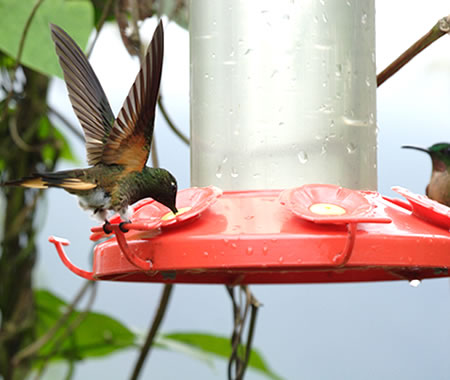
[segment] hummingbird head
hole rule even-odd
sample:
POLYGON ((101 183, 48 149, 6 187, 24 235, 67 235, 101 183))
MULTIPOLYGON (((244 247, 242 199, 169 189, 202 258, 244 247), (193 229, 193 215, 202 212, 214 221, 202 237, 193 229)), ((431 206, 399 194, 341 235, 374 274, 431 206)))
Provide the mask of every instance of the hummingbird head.
POLYGON ((433 171, 444 171, 450 169, 450 143, 437 143, 426 149, 421 147, 411 146, 402 146, 402 148, 413 149, 425 152, 425 153, 429 154, 432 160, 433 167, 433 171))
POLYGON ((150 195, 153 199, 169 208, 173 213, 177 213, 178 211, 176 207, 177 182, 173 175, 168 171, 164 169, 160 168, 154 168, 150 170, 155 171, 158 185, 156 189, 150 195))

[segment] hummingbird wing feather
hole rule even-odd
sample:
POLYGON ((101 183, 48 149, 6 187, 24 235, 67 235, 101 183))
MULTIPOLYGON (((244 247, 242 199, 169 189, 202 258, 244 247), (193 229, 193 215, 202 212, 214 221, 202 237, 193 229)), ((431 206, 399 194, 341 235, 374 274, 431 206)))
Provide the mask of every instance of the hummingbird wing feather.
POLYGON ((87 178, 85 170, 79 169, 81 170, 69 170, 51 173, 35 173, 31 176, 17 180, 7 181, 2 185, 11 186, 20 186, 30 188, 34 188, 45 189, 51 187, 58 187, 69 191, 72 190, 90 190, 96 188, 98 185, 87 178))
POLYGON ((154 124, 156 103, 158 97, 162 70, 164 39, 162 22, 160 22, 155 31, 139 72, 120 111, 106 142, 101 161, 106 164, 116 164, 123 165, 129 171, 142 170, 147 161, 151 146, 154 124))
POLYGON ((73 108, 81 124, 85 135, 88 163, 94 165, 101 162, 104 149, 104 144, 111 132, 114 121, 114 116, 106 96, 99 81, 85 55, 75 42, 66 32, 56 25, 51 24, 51 33, 63 72, 69 95, 73 108))

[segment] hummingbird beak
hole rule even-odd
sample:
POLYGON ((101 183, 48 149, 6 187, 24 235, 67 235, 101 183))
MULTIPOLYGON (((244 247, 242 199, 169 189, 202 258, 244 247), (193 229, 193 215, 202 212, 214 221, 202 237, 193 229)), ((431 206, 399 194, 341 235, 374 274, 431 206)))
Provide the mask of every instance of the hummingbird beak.
POLYGON ((407 149, 412 149, 424 152, 428 154, 430 154, 430 151, 427 149, 419 147, 407 145, 405 145, 401 147, 407 149))

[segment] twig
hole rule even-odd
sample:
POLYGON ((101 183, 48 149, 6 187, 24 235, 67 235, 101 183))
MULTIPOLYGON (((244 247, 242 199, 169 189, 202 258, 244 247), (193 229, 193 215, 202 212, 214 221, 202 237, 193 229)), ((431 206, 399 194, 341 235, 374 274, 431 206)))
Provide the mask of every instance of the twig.
POLYGON ((190 144, 189 138, 187 137, 178 129, 169 116, 167 111, 163 103, 161 93, 158 99, 158 105, 161 112, 168 125, 173 132, 187 145, 189 146, 190 144))
POLYGON ((44 0, 37 0, 30 13, 27 19, 23 29, 20 41, 16 59, 15 64, 12 71, 11 82, 11 87, 6 97, 4 107, 3 114, 1 118, 3 120, 5 119, 8 111, 9 102, 13 95, 14 88, 13 83, 14 85, 17 70, 22 56, 24 45, 29 28, 36 12, 44 0))
POLYGON ((398 71, 405 65, 413 58, 430 45, 445 34, 449 33, 450 29, 450 15, 441 19, 434 25, 432 29, 416 42, 393 62, 385 69, 381 73, 377 75, 377 86, 379 86, 398 71))
POLYGON ((96 27, 96 34, 93 41, 86 54, 89 58, 91 54, 99 36, 101 30, 105 22, 112 5, 112 0, 108 0, 103 8, 101 16, 96 27))
POLYGON ((136 363, 130 380, 137 380, 139 376, 144 363, 148 356, 156 334, 158 330, 167 308, 171 293, 173 289, 173 284, 165 284, 163 290, 160 301, 157 311, 153 320, 144 344, 141 349, 139 357, 136 363))
POLYGON ((95 282, 90 282, 92 285, 92 290, 87 304, 83 311, 70 323, 65 330, 63 334, 57 339, 53 345, 52 350, 46 357, 44 362, 41 366, 34 380, 39 380, 42 376, 44 372, 49 360, 56 354, 60 347, 64 342, 67 337, 83 322, 92 308, 94 302, 96 297, 97 283, 95 282))
POLYGON ((32 146, 25 142, 22 138, 18 132, 17 127, 17 123, 15 117, 11 117, 9 124, 9 129, 10 135, 13 141, 16 145, 17 147, 26 152, 39 152, 42 148, 42 143, 37 146, 32 146))
POLYGON ((250 291, 248 286, 246 286, 248 301, 251 305, 251 312, 249 328, 247 339, 247 343, 245 352, 244 361, 242 367, 242 378, 247 367, 249 362, 252 345, 256 322, 257 313, 260 306, 259 302, 253 295, 250 291))
POLYGON ((232 300, 234 323, 233 331, 231 340, 232 346, 232 352, 229 359, 228 366, 228 379, 242 380, 244 376, 250 357, 253 338, 256 322, 257 312, 260 305, 259 303, 253 295, 247 285, 243 285, 240 287, 241 293, 245 294, 245 305, 243 306, 243 301, 241 298, 238 305, 234 293, 234 288, 231 286, 227 286, 226 288, 232 300), (239 356, 239 351, 243 348, 241 344, 242 336, 248 313, 249 308, 251 308, 251 312, 250 321, 246 345, 243 353, 239 356), (235 371, 235 375, 233 378, 233 364, 235 371), (242 308, 244 309, 242 313, 242 308))
POLYGON ((50 341, 61 327, 68 319, 75 308, 86 292, 93 283, 90 281, 86 281, 73 300, 72 303, 67 306, 67 310, 65 312, 53 326, 42 336, 37 340, 17 353, 12 359, 12 363, 14 366, 18 366, 22 360, 29 357, 34 355, 49 341, 50 341))
POLYGON ((159 167, 159 160, 157 152, 157 148, 155 136, 153 133, 151 148, 151 154, 152 166, 155 167, 159 167))
POLYGON ((85 140, 83 135, 78 128, 77 128, 63 115, 58 111, 52 107, 48 106, 48 112, 49 112, 62 121, 77 138, 84 142, 85 140))

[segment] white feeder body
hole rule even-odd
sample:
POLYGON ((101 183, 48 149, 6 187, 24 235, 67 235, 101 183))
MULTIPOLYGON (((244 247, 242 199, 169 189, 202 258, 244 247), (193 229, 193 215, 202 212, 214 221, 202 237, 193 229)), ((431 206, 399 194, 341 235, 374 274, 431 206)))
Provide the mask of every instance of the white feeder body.
POLYGON ((313 0, 305 1, 283 0, 190 0, 191 103, 191 185, 196 186, 215 185, 225 190, 266 189, 294 187, 309 183, 328 183, 356 189, 377 189, 376 148, 376 84, 375 59, 374 0, 313 0))

